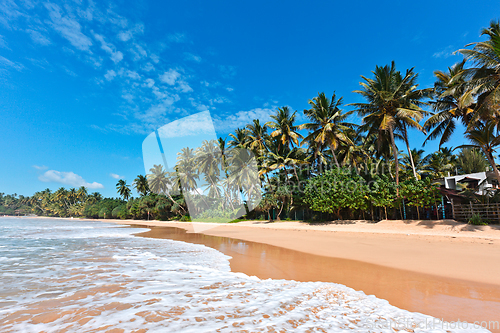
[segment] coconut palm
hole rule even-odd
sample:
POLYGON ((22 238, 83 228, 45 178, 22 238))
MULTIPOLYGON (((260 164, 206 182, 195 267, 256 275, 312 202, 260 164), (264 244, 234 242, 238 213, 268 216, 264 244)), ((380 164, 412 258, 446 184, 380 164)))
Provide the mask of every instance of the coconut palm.
POLYGON ((234 134, 229 134, 229 135, 232 139, 233 140, 229 141, 229 146, 235 148, 246 148, 249 142, 249 133, 247 129, 243 128, 237 128, 234 134))
POLYGON ((176 191, 176 187, 179 183, 178 178, 176 172, 170 173, 164 170, 162 164, 158 165, 154 165, 149 171, 152 173, 146 175, 148 182, 148 186, 150 190, 154 193, 159 194, 165 194, 172 203, 176 206, 179 211, 185 212, 184 207, 173 199, 171 192, 176 191))
POLYGON ((429 174, 433 179, 442 178, 448 176, 452 171, 453 173, 456 163, 456 157, 453 153, 451 148, 445 148, 441 147, 438 151, 428 155, 427 160, 429 174))
POLYGON ((464 70, 465 60, 448 68, 448 72, 438 71, 433 72, 437 79, 434 85, 434 90, 435 100, 431 102, 432 107, 435 112, 424 124, 423 126, 426 131, 433 129, 423 143, 424 147, 428 140, 433 140, 440 137, 439 147, 449 140, 456 128, 457 121, 461 121, 465 126, 469 123, 473 110, 473 105, 464 106, 461 101, 465 88, 464 84, 465 82, 464 70))
POLYGON ((259 157, 262 156, 266 148, 266 143, 268 139, 267 129, 268 129, 266 125, 261 125, 260 120, 255 118, 252 123, 246 126, 247 130, 248 130, 247 134, 248 138, 248 148, 253 152, 255 156, 259 157))
POLYGON ((218 142, 214 140, 204 140, 199 148, 196 149, 194 161, 196 163, 197 171, 200 175, 204 175, 204 178, 207 183, 208 194, 210 198, 220 197, 221 193, 220 184, 219 185, 222 163, 222 158, 220 148, 218 142))
POLYGON ((467 174, 481 172, 487 170, 489 164, 483 153, 480 149, 470 148, 463 148, 457 156, 456 162, 457 168, 462 174, 467 174))
POLYGON ((80 186, 82 187, 79 187, 76 193, 77 200, 78 199, 80 202, 84 202, 86 199, 88 195, 88 192, 85 186, 80 186))
POLYGON ((122 179, 121 179, 117 182, 116 187, 118 194, 124 198, 124 200, 128 200, 130 198, 131 192, 130 186, 126 184, 126 181, 122 179))
POLYGON ((476 102, 474 113, 468 128, 474 127, 477 120, 494 120, 498 125, 500 117, 500 110, 499 106, 500 102, 500 25, 498 21, 492 21, 489 27, 482 30, 481 35, 487 35, 489 39, 484 42, 477 42, 466 45, 466 47, 473 46, 472 49, 461 49, 457 51, 464 55, 465 59, 472 62, 475 66, 464 70, 464 75, 467 80, 462 86, 466 89, 460 99, 461 105, 465 107, 471 106, 476 102))
POLYGON ((500 173, 497 167, 496 163, 494 159, 494 155, 498 146, 500 146, 500 136, 496 129, 496 124, 493 122, 488 122, 485 124, 477 121, 473 129, 469 130, 465 133, 465 137, 470 140, 472 144, 468 145, 462 145, 456 148, 474 148, 481 149, 491 166, 497 179, 500 185, 500 173))
POLYGON ((141 194, 141 196, 146 196, 150 190, 149 188, 148 181, 147 177, 146 177, 142 175, 138 175, 136 179, 134 179, 133 186, 136 190, 137 192, 141 194))
POLYGON ((179 178, 180 186, 181 190, 192 191, 197 191, 197 183, 198 175, 196 171, 196 166, 194 149, 187 147, 185 147, 178 153, 176 167, 175 165, 176 172, 179 178))
POLYGON ((351 145, 353 144, 346 132, 352 129, 356 125, 345 122, 349 113, 343 114, 340 108, 342 101, 342 97, 338 98, 334 92, 330 101, 323 92, 308 102, 312 108, 303 111, 305 115, 311 122, 300 125, 298 129, 307 129, 310 133, 304 138, 303 143, 315 141, 318 145, 316 145, 317 149, 327 146, 330 148, 336 166, 340 167, 336 153, 336 151, 341 144, 346 145, 351 145))
MULTIPOLYGON (((416 83, 418 76, 412 69, 407 70, 404 76, 396 69, 394 61, 389 65, 383 67, 377 66, 374 72, 374 79, 370 79, 362 76, 364 82, 359 83, 364 89, 353 91, 363 96, 368 103, 352 103, 359 115, 363 117, 363 129, 367 130, 369 136, 375 134, 388 134, 395 163, 396 182, 399 186, 399 174, 398 151, 395 140, 395 132, 399 132, 407 146, 410 158, 411 156, 407 132, 408 127, 424 130, 418 122, 422 119, 425 113, 421 108, 424 103, 422 100, 430 95, 430 90, 425 89, 421 90, 417 89, 418 85, 416 83)), ((414 167, 412 163, 415 179, 417 176, 414 167)))
POLYGON ((422 176, 430 173, 429 166, 428 164, 430 156, 424 156, 425 151, 422 149, 412 149, 411 151, 412 159, 410 158, 408 154, 402 154, 401 162, 407 171, 411 172, 412 170, 411 160, 412 160, 413 160, 413 164, 417 175, 420 180, 422 176))
POLYGON ((296 115, 296 111, 291 114, 291 109, 287 106, 283 107, 278 109, 275 115, 270 116, 273 120, 266 123, 266 127, 267 126, 275 130, 270 133, 271 137, 276 137, 280 140, 281 145, 287 148, 293 148, 294 145, 299 145, 299 141, 302 137, 301 133, 296 132, 299 130, 299 126, 295 125, 296 115))

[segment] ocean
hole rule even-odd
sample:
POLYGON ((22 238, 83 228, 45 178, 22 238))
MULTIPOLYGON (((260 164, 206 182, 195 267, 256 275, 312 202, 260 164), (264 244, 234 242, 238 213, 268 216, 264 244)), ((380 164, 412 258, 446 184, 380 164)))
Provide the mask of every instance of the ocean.
POLYGON ((229 256, 206 246, 165 239, 154 239, 133 236, 148 229, 126 227, 94 221, 0 217, 0 332, 236 332, 395 332, 489 332, 485 329, 464 322, 448 323, 426 315, 394 307, 386 301, 339 284, 319 282, 300 282, 285 280, 262 279, 230 271, 229 256))

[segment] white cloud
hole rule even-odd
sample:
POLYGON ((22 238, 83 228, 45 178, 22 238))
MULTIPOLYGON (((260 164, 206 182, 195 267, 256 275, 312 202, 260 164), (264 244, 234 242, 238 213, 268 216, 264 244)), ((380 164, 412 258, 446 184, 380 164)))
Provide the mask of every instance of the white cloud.
POLYGON ((38 179, 43 182, 53 182, 74 187, 84 186, 90 189, 98 189, 105 187, 101 184, 96 182, 90 183, 86 182, 82 177, 72 172, 62 172, 54 170, 47 170, 44 174, 39 176, 38 179))
POLYGON ((32 167, 38 170, 44 170, 48 169, 48 167, 44 165, 40 166, 36 165, 33 165, 32 167))
POLYGON ((434 53, 433 56, 435 58, 447 58, 454 55, 453 53, 455 50, 455 48, 451 45, 449 45, 443 50, 439 52, 434 53))
POLYGON ((158 129, 158 133, 161 138, 168 138, 183 137, 195 135, 206 134, 212 134, 215 138, 215 132, 210 114, 209 112, 201 112, 175 121, 168 124, 158 129))
POLYGON ((113 173, 108 174, 113 178, 116 179, 120 179, 124 178, 124 176, 120 176, 120 175, 113 173))
POLYGON ((122 52, 118 51, 116 51, 116 49, 114 45, 105 41, 103 36, 98 34, 94 34, 94 38, 100 42, 101 44, 101 48, 110 55, 111 60, 115 63, 116 63, 120 62, 123 58, 123 56, 122 52))
POLYGON ((143 23, 139 23, 135 25, 134 28, 124 31, 122 31, 118 33, 118 37, 121 41, 126 42, 133 38, 135 34, 136 35, 141 34, 144 32, 144 25, 143 23))
POLYGON ((155 70, 154 66, 150 63, 149 62, 145 64, 141 69, 147 72, 149 72, 155 70))
POLYGON ((154 86, 155 85, 155 81, 153 79, 149 78, 145 80, 145 82, 146 86, 150 88, 154 86))
POLYGON ((67 16, 63 16, 61 9, 58 5, 50 3, 46 3, 45 6, 49 12, 49 16, 51 20, 50 25, 57 31, 75 47, 80 50, 85 51, 90 51, 89 49, 92 44, 91 39, 82 33, 80 24, 74 19, 67 16))
POLYGON ((15 69, 19 71, 21 71, 24 67, 22 64, 11 61, 8 59, 4 57, 0 56, 0 66, 3 65, 6 67, 10 67, 15 69))
POLYGON ((228 131, 232 131, 237 128, 245 126, 253 121, 253 119, 259 119, 262 124, 270 120, 271 120, 270 115, 274 113, 274 108, 255 108, 248 111, 240 111, 236 113, 232 114, 224 115, 220 115, 214 116, 215 123, 216 129, 224 132, 228 131))
POLYGON ((202 59, 200 56, 195 55, 191 53, 185 53, 185 60, 192 61, 199 63, 203 60, 202 59))
POLYGON ((114 77, 118 74, 113 70, 108 70, 104 76, 107 81, 110 81, 114 79, 114 77))
POLYGON ((3 48, 8 48, 7 45, 7 44, 3 36, 1 34, 0 36, 0 47, 3 48))
POLYGON ((47 45, 51 44, 51 42, 48 38, 38 31, 29 29, 25 31, 28 32, 32 40, 36 43, 42 45, 47 45))
POLYGON ((161 81, 168 84, 169 85, 173 85, 175 84, 177 79, 180 78, 181 74, 177 71, 173 69, 170 69, 170 70, 166 72, 160 76, 160 81, 161 81))
POLYGON ((187 41, 185 34, 181 33, 175 33, 168 35, 167 38, 169 42, 182 43, 187 41))
POLYGON ((191 92, 194 90, 184 81, 179 81, 179 90, 184 93, 191 92))

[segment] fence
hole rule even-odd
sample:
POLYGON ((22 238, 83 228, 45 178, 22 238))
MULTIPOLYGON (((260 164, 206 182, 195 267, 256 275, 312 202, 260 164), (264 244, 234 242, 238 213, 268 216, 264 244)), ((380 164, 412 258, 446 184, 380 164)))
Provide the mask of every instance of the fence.
POLYGON ((480 215, 482 219, 486 220, 491 223, 500 223, 500 204, 476 204, 470 203, 468 204, 453 205, 453 214, 455 220, 464 222, 468 222, 471 217, 475 214, 480 215))

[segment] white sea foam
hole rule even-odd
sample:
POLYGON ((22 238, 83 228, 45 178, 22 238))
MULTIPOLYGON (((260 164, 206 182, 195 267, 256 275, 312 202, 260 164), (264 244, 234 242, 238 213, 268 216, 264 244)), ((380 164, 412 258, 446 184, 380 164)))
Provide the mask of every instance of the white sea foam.
MULTIPOLYGON (((307 283, 282 280, 263 280, 230 271, 228 256, 205 246, 168 240, 138 238, 130 235, 144 229, 128 229, 100 223, 53 220, 18 220, 0 219, 4 234, 1 240, 0 257, 10 261, 0 261, 0 327, 2 332, 53 332, 67 330, 77 332, 89 332, 108 327, 130 332, 141 329, 157 332, 230 332, 240 331, 259 332, 277 331, 296 332, 346 332, 393 332, 390 326, 398 328, 413 326, 413 332, 472 332, 472 328, 454 329, 436 321, 431 317, 399 309, 382 300, 339 284, 312 282, 307 283)), ((476 332, 487 332, 478 328, 476 332)))

